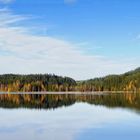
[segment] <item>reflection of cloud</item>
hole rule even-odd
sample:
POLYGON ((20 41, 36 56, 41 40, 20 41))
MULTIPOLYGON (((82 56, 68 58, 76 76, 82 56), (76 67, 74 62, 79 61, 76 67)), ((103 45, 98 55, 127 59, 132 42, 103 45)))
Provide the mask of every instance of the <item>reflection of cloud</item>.
POLYGON ((128 122, 127 121, 132 119, 137 120, 138 116, 129 112, 118 109, 108 109, 104 107, 100 107, 92 105, 78 103, 72 106, 65 108, 61 108, 54 110, 48 110, 50 111, 43 110, 37 111, 39 110, 29 110, 23 109, 5 110, 1 109, 0 112, 0 117, 1 115, 0 122, 0 129, 1 131, 4 127, 6 129, 5 133, 1 132, 1 139, 9 140, 9 138, 16 140, 32 140, 30 139, 39 140, 37 139, 42 140, 46 139, 53 140, 57 139, 68 140, 72 140, 79 134, 84 132, 88 129, 94 128, 100 130, 104 125, 108 125, 112 123, 120 123, 124 121, 128 122), (7 135, 6 131, 10 130, 14 127, 14 132, 7 135), (10 114, 10 118, 9 116, 8 114, 10 114))
POLYGON ((3 127, 1 128, 0 126, 0 134, 5 133, 6 134, 16 132, 18 129, 17 128, 15 129, 11 127, 7 128, 9 127, 3 127))

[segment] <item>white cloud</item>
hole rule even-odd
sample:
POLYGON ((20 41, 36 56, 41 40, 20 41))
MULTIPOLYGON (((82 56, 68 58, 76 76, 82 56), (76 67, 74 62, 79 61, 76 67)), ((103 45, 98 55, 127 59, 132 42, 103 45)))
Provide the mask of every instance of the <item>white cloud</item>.
POLYGON ((12 14, 12 13, 9 9, 5 8, 1 9, 0 10, 0 27, 3 27, 1 26, 6 27, 7 27, 7 26, 11 28, 17 26, 18 26, 18 24, 22 21, 29 20, 27 19, 32 19, 32 17, 30 16, 23 16, 22 14, 22 16, 14 14, 12 14), (16 25, 13 25, 14 24, 16 25))
POLYGON ((0 73, 54 73, 59 75, 63 75, 72 77, 76 79, 84 79, 98 76, 102 76, 111 73, 122 73, 120 72, 136 67, 134 64, 130 66, 130 62, 125 61, 123 67, 122 66, 123 62, 121 60, 121 64, 118 62, 106 59, 104 57, 85 54, 82 49, 76 47, 76 45, 67 41, 47 36, 32 35, 27 28, 15 25, 22 21, 29 18, 28 17, 17 15, 12 14, 9 10, 5 9, 1 9, 0 16, 0 67, 1 65, 0 73))

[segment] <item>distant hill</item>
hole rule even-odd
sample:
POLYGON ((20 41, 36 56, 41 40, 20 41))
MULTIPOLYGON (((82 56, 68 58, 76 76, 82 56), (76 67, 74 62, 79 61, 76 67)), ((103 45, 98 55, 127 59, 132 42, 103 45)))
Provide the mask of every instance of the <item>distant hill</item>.
POLYGON ((44 91, 57 91, 55 92, 62 91, 80 91, 84 92, 89 91, 140 91, 140 68, 137 68, 137 69, 125 73, 120 75, 109 75, 104 77, 91 79, 90 80, 80 81, 77 82, 73 79, 68 77, 64 77, 48 74, 38 74, 24 75, 20 75, 10 74, 0 75, 0 91, 5 91, 14 92, 21 91, 26 92, 39 91, 37 92, 44 91))
POLYGON ((10 91, 8 92, 15 91, 22 91, 26 92, 35 91, 73 91, 75 86, 76 86, 76 81, 71 78, 67 77, 63 77, 49 74, 38 74, 24 75, 6 74, 4 75, 0 75, 0 90, 3 91, 10 91))
POLYGON ((101 78, 97 78, 84 81, 79 83, 79 90, 84 91, 140 91, 140 68, 138 68, 132 71, 130 71, 120 75, 109 75, 101 78))

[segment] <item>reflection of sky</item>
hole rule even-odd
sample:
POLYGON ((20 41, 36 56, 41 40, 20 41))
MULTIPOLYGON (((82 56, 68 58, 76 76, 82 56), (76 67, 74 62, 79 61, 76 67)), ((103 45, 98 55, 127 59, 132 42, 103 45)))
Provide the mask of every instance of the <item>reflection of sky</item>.
POLYGON ((16 109, 10 110, 4 109, 0 109, 0 138, 3 140, 10 140, 8 139, 17 140, 46 140, 44 139, 51 140, 80 140, 99 140, 106 139, 111 140, 115 138, 120 140, 126 138, 129 140, 132 138, 136 140, 139 138, 140 140, 140 118, 138 115, 127 110, 117 109, 108 109, 104 107, 85 104, 81 103, 78 103, 72 106, 60 108, 55 110, 38 110, 16 109))

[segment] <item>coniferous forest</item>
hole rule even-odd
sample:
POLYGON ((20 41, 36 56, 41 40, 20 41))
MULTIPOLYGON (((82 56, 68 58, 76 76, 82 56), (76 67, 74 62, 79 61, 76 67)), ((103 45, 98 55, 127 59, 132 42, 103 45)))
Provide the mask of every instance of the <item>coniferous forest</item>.
POLYGON ((49 91, 55 92, 68 91, 78 91, 82 92, 91 91, 140 91, 140 68, 138 68, 136 69, 120 75, 109 75, 105 77, 100 78, 96 78, 88 80, 82 81, 76 81, 73 79, 68 77, 64 77, 48 74, 40 74, 24 75, 20 75, 10 74, 0 75, 0 91, 13 92, 21 91, 22 92, 42 92, 49 91))
POLYGON ((136 69, 120 75, 109 75, 105 77, 92 79, 85 81, 80 82, 78 83, 79 87, 80 90, 83 91, 140 91, 140 68, 138 68, 136 69))

